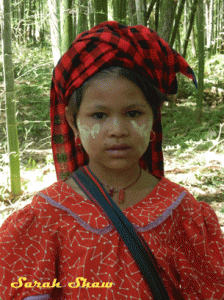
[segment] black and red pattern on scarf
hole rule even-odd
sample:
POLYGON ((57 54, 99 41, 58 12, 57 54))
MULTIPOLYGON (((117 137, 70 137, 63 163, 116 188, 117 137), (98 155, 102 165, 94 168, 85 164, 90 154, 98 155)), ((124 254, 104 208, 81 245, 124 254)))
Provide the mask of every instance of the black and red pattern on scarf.
MULTIPOLYGON (((122 25, 114 21, 108 21, 98 25, 83 33, 79 34, 69 49, 61 58, 54 70, 52 80, 50 109, 52 144, 52 148, 56 171, 58 179, 66 179, 79 167, 85 165, 88 161, 88 156, 79 145, 76 145, 73 132, 66 120, 65 115, 65 109, 73 92, 92 76, 101 70, 113 66, 121 66, 129 68, 136 72, 144 75, 150 77, 151 81, 158 90, 165 94, 175 94, 177 90, 176 72, 180 72, 192 80, 197 87, 196 80, 192 70, 185 60, 162 39, 158 36, 156 32, 148 28, 141 25, 133 26, 128 26, 122 25)), ((140 164, 142 168, 147 169, 155 176, 160 177, 164 175, 163 168, 162 138, 161 117, 159 111, 158 118, 154 121, 153 128, 155 135, 155 139, 150 143, 146 152, 140 160, 140 164)))

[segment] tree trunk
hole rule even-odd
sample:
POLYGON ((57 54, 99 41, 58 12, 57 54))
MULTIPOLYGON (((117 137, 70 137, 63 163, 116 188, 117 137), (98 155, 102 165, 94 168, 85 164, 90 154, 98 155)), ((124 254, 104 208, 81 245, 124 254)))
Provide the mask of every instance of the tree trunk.
POLYGON ((76 4, 76 0, 74 0, 73 7, 72 18, 73 16, 73 41, 74 41, 77 35, 77 30, 78 24, 77 26, 78 14, 78 10, 76 4), (75 4, 75 8, 74 6, 75 4))
POLYGON ((198 64, 198 90, 197 97, 196 116, 196 122, 199 123, 201 122, 202 114, 203 101, 204 81, 204 5, 203 0, 199 0, 198 7, 197 20, 198 40, 198 55, 199 59, 198 64))
POLYGON ((36 19, 35 14, 36 16, 35 12, 36 8, 36 1, 33 2, 32 15, 32 20, 31 18, 32 26, 32 38, 35 45, 36 42, 36 19))
POLYGON ((143 0, 143 6, 144 20, 144 26, 147 26, 147 7, 146 0, 143 0))
POLYGON ((136 4, 137 20, 137 24, 145 25, 145 18, 144 13, 143 0, 135 0, 136 4))
POLYGON ((192 47, 192 52, 194 59, 196 56, 196 52, 198 51, 196 51, 195 36, 195 26, 193 26, 191 35, 192 47))
POLYGON ((220 0, 218 0, 216 3, 216 18, 217 16, 216 25, 216 54, 220 53, 219 52, 220 47, 221 43, 220 40, 221 42, 220 31, 220 22, 221 24, 220 19, 221 21, 220 16, 220 8, 221 10, 220 0))
POLYGON ((114 20, 121 23, 122 24, 126 24, 126 0, 114 0, 113 3, 113 8, 114 8, 113 10, 114 20))
POLYGON ((175 14, 176 6, 177 2, 174 0, 163 0, 160 8, 159 25, 158 29, 158 33, 163 39, 169 43, 171 32, 173 26, 173 22, 175 14))
POLYGON ((40 1, 40 23, 41 21, 40 28, 40 41, 42 45, 43 43, 45 38, 45 34, 44 19, 43 4, 41 0, 40 1))
POLYGON ((97 24, 104 22, 108 20, 108 1, 106 0, 94 0, 95 16, 95 25, 99 25, 97 24))
POLYGON ((210 6, 208 8, 209 16, 208 20, 207 37, 207 58, 210 58, 212 54, 212 41, 213 33, 212 35, 213 31, 213 9, 214 7, 213 0, 210 0, 210 6))
POLYGON ((24 19, 25 13, 24 15, 25 7, 25 0, 21 0, 23 1, 20 4, 20 21, 19 25, 20 31, 20 40, 23 41, 24 39, 24 19))
POLYGON ((72 8, 72 0, 61 0, 60 3, 60 13, 61 19, 60 17, 61 27, 61 52, 64 53, 66 52, 72 43, 73 41, 73 23, 71 10, 72 8))
POLYGON ((219 0, 217 0, 215 3, 215 13, 216 17, 215 28, 215 34, 214 38, 215 42, 215 54, 217 54, 217 50, 218 38, 218 30, 219 16, 218 18, 219 12, 218 8, 219 2, 219 0))
POLYGON ((87 30, 88 30, 88 21, 87 17, 88 7, 88 0, 79 0, 79 8, 78 21, 78 25, 77 34, 78 34, 87 30))
POLYGON ((7 130, 8 148, 9 154, 10 168, 11 188, 11 192, 16 195, 21 194, 20 166, 19 155, 19 148, 17 128, 16 115, 16 105, 14 83, 14 78, 12 58, 11 35, 11 22, 10 5, 10 1, 3 1, 3 13, 2 32, 3 50, 2 48, 3 56, 3 67, 5 88, 6 102, 6 108, 7 130))
POLYGON ((189 6, 188 8, 189 4, 188 5, 189 1, 186 1, 184 7, 184 36, 188 35, 187 34, 187 19, 188 13, 186 12, 190 11, 189 6))
POLYGON ((157 0, 151 0, 151 2, 149 6, 148 10, 146 14, 146 24, 149 19, 154 6, 157 0))
MULTIPOLYGON (((11 8, 10 6, 12 20, 16 20, 16 9, 14 4, 14 0, 11 0, 11 6, 10 4, 11 8)), ((12 32, 11 35, 12 33, 12 38, 14 39, 16 38, 15 29, 15 25, 13 24, 11 24, 12 28, 12 32)), ((0 4, 3 5, 2 3, 0 4)), ((2 2, 4 1, 0 1, 2 2)))
POLYGON ((32 20, 31 22, 32 16, 32 0, 29 0, 29 33, 28 37, 30 41, 32 37, 32 20))
POLYGON ((129 26, 133 26, 137 25, 137 16, 136 9, 135 0, 129 0, 127 1, 128 13, 128 24, 129 26))
POLYGON ((194 2, 191 9, 190 20, 190 21, 186 35, 184 42, 183 51, 183 57, 185 58, 186 56, 187 48, 189 40, 189 39, 193 25, 194 21, 194 17, 197 9, 198 3, 199 0, 194 0, 194 2))
POLYGON ((50 17, 49 17, 51 36, 52 51, 53 57, 54 65, 56 65, 61 56, 60 43, 59 27, 59 23, 57 11, 58 11, 57 0, 48 0, 49 12, 50 17))
POLYGON ((222 54, 223 54, 224 51, 222 50, 224 50, 223 35, 221 35, 222 30, 223 32, 224 24, 224 2, 222 1, 220 1, 220 26, 219 30, 220 34, 220 46, 219 53, 222 54))
POLYGON ((220 32, 222 32, 224 27, 224 3, 222 0, 221 2, 221 8, 220 13, 221 11, 220 20, 221 20, 220 25, 220 32))
POLYGON ((89 20, 90 28, 94 27, 95 22, 94 21, 94 5, 93 0, 89 0, 89 20))
POLYGON ((180 34, 180 30, 178 27, 177 33, 177 37, 178 51, 180 53, 182 53, 182 48, 180 34))
POLYGON ((159 0, 156 2, 155 17, 155 31, 157 32, 158 31, 159 23, 159 8, 161 0, 159 0))
POLYGON ((170 44, 172 48, 176 37, 177 32, 180 22, 181 16, 183 11, 184 5, 186 0, 181 0, 181 2, 179 4, 177 15, 175 19, 175 24, 173 29, 172 34, 170 41, 170 44))

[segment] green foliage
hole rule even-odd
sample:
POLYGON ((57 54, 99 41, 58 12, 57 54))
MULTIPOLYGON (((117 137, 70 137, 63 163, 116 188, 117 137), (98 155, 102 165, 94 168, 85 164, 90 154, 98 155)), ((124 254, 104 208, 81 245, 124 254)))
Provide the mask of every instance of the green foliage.
POLYGON ((224 88, 223 84, 224 72, 224 55, 222 54, 216 54, 218 55, 214 55, 211 59, 205 61, 205 69, 206 75, 209 75, 209 80, 214 82, 216 86, 220 86, 220 87, 224 88))
MULTIPOLYGON (((221 213, 224 213, 224 206, 223 204, 221 211, 221 213)), ((223 194, 223 196, 224 196, 224 195, 223 194)))
MULTIPOLYGON (((224 75, 224 64, 223 55, 216 55, 207 60, 206 59, 205 68, 205 90, 210 92, 211 104, 207 104, 204 94, 203 113, 202 120, 200 125, 197 124, 194 114, 196 102, 197 91, 192 83, 182 75, 178 79, 178 99, 186 98, 177 107, 171 108, 163 107, 163 111, 164 117, 162 118, 163 134, 166 140, 168 140, 168 145, 165 142, 165 146, 175 146, 177 154, 188 149, 194 149, 200 151, 205 151, 209 149, 213 146, 213 142, 218 135, 219 131, 219 125, 224 122, 224 101, 217 99, 217 95, 211 93, 212 86, 219 87, 224 89, 223 81, 224 75), (215 105, 217 101, 221 102, 217 105, 215 105)), ((188 62, 193 69, 198 78, 198 66, 193 58, 189 58, 188 62)), ((223 151, 223 144, 216 146, 217 151, 223 151)), ((222 137, 224 136, 224 132, 222 132, 222 137)))
POLYGON ((51 57, 51 52, 49 48, 45 48, 33 47, 29 49, 23 47, 20 52, 15 64, 15 71, 17 85, 16 94, 18 101, 17 105, 18 111, 18 128, 20 145, 24 145, 24 148, 27 147, 27 143, 31 140, 37 142, 46 137, 46 132, 50 132, 49 107, 49 99, 51 79, 53 67, 53 63, 51 57))
POLYGON ((46 164, 48 165, 53 163, 53 159, 52 155, 47 155, 46 158, 46 164))
POLYGON ((212 109, 210 108, 204 108, 202 123, 199 125, 195 122, 194 113, 195 104, 187 101, 176 108, 171 108, 163 107, 162 113, 163 113, 162 123, 164 139, 168 141, 169 146, 178 146, 178 153, 194 146, 197 150, 207 150, 214 144, 210 141, 213 139, 215 134, 217 138, 219 131, 219 124, 223 122, 224 110, 224 104, 212 109), (212 132, 213 136, 210 134, 208 134, 212 132))
POLYGON ((19 156, 19 147, 17 127, 16 112, 15 92, 13 68, 12 49, 11 19, 11 6, 10 1, 3 1, 2 9, 3 9, 2 33, 3 70, 4 76, 4 88, 5 96, 4 94, 5 101, 7 132, 7 142, 9 158, 10 176, 10 188, 12 193, 16 195, 21 195, 20 163, 19 156))
POLYGON ((212 171, 210 171, 209 174, 195 174, 196 179, 203 182, 204 185, 212 186, 214 188, 218 188, 222 186, 223 186, 224 179, 224 175, 223 172, 219 171, 218 172, 212 171))
MULTIPOLYGON (((14 58, 14 70, 16 86, 17 114, 18 130, 20 151, 21 155, 25 149, 30 148, 35 142, 35 148, 39 148, 43 149, 50 148, 50 130, 49 107, 49 98, 53 64, 51 56, 51 48, 47 46, 41 48, 36 46, 28 47, 21 45, 18 49, 15 43, 14 47, 17 54, 14 58)), ((0 154, 3 148, 3 153, 5 153, 7 139, 6 138, 6 126, 3 124, 3 130, 0 134, 0 154)), ((24 159, 20 162, 24 163, 24 159)))
POLYGON ((37 164, 36 165, 36 161, 30 157, 26 166, 25 170, 27 171, 33 169, 35 169, 37 164))

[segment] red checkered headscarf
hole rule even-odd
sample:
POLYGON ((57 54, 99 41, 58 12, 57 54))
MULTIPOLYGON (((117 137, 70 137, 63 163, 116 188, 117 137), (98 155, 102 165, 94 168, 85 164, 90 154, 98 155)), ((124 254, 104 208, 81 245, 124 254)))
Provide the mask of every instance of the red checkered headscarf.
MULTIPOLYGON (((66 120, 65 113, 65 109, 74 91, 84 83, 88 79, 101 70, 113 66, 123 66, 143 75, 149 77, 154 86, 163 94, 175 94, 177 90, 176 72, 180 72, 189 78, 193 80, 196 86, 196 80, 193 72, 185 60, 152 30, 141 25, 133 26, 128 26, 122 25, 114 21, 107 21, 96 26, 89 30, 79 34, 69 49, 62 57, 55 68, 53 74, 51 93, 50 113, 53 156, 58 179, 64 180, 79 167, 85 165, 88 161, 88 157, 84 150, 80 146, 76 144, 73 132, 66 120)), ((163 176, 162 132, 160 117, 160 112, 159 117, 154 122, 153 129, 155 133, 155 137, 149 146, 146 152, 140 160, 140 165, 154 175, 158 177, 163 176)))

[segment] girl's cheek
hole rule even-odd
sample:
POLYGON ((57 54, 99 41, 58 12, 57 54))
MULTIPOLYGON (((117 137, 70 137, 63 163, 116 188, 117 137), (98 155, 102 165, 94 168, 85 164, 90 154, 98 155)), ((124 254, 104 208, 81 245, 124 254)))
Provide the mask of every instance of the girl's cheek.
POLYGON ((138 134, 141 138, 142 139, 142 143, 139 144, 140 151, 143 153, 145 152, 149 144, 151 131, 152 127, 152 124, 148 123, 147 124, 143 124, 140 126, 136 121, 132 120, 131 119, 131 123, 133 127, 133 128, 138 134))
POLYGON ((77 125, 79 130, 80 136, 81 141, 85 149, 85 145, 91 140, 89 139, 95 139, 98 135, 100 131, 100 124, 96 124, 91 128, 84 124, 82 124, 78 121, 77 120, 77 125))
POLYGON ((133 127, 133 128, 144 140, 148 140, 150 139, 150 135, 152 127, 151 124, 147 123, 149 124, 144 124, 140 126, 139 125, 136 121, 132 120, 131 119, 131 123, 133 127))

